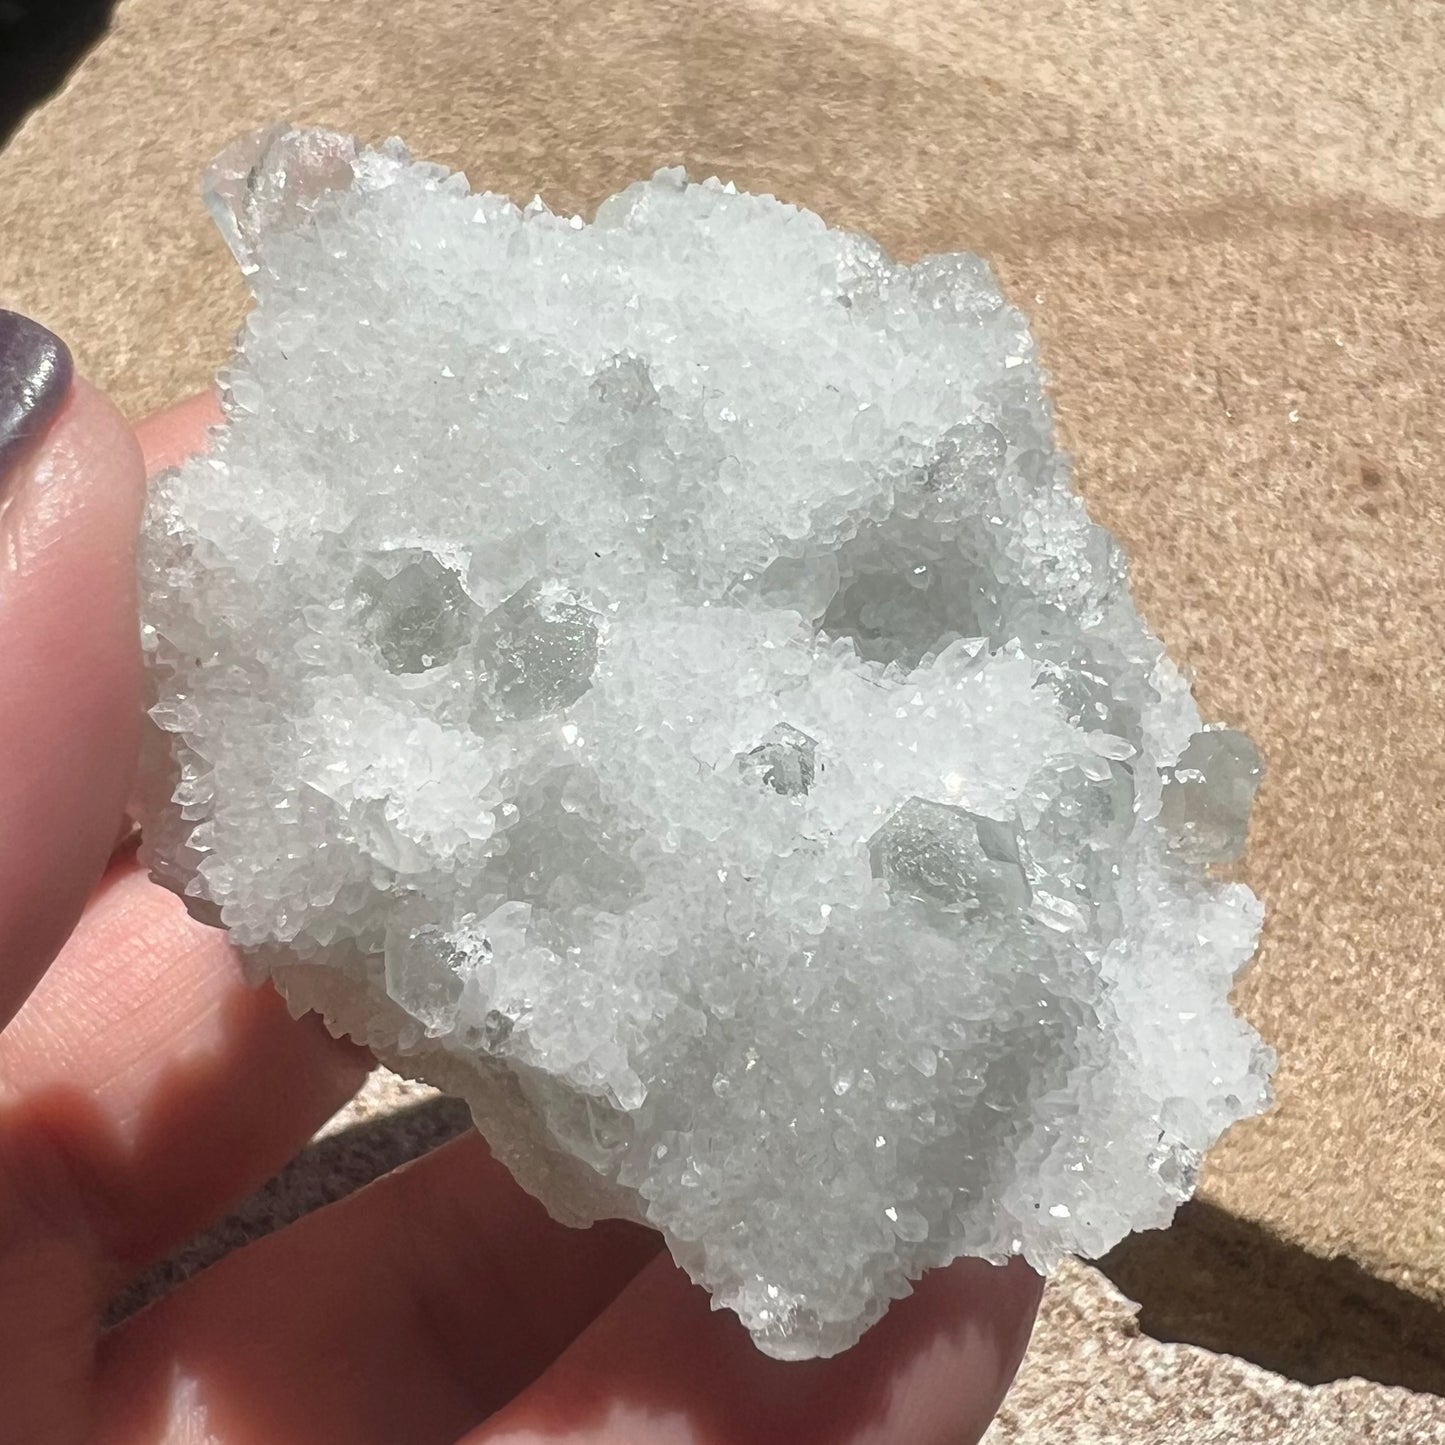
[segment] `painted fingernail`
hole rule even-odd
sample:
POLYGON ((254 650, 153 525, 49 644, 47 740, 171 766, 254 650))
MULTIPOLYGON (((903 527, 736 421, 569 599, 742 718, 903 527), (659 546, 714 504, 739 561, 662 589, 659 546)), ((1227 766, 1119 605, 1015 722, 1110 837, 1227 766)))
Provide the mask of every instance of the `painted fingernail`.
POLYGON ((34 437, 42 432, 66 396, 74 373, 71 355, 65 344, 46 328, 18 313, 0 309, 0 499, 4 496, 8 480, 20 455, 34 437))

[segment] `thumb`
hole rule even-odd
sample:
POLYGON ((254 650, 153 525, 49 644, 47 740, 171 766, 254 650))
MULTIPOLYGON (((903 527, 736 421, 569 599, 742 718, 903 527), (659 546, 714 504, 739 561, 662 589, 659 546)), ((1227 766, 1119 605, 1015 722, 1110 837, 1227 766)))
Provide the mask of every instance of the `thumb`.
POLYGON ((73 376, 69 351, 51 332, 17 313, 0 310, 0 1028, 10 1020, 65 940, 106 864, 121 825, 136 751, 140 693, 134 549, 145 484, 140 452, 130 428, 101 392, 73 376))

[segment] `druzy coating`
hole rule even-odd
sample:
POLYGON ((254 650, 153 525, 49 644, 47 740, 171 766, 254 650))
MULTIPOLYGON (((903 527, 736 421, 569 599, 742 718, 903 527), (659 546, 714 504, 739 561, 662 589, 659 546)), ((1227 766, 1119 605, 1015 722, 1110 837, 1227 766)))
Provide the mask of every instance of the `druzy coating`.
POLYGON ((1241 847, 1260 760, 1242 734, 1203 726, 1185 683, 1131 604, 1121 552, 1072 493, 1027 326, 970 254, 895 265, 875 243, 780 202, 666 170, 604 202, 591 224, 467 189, 465 178, 386 146, 282 126, 237 144, 212 168, 208 200, 256 296, 236 357, 222 378, 226 420, 211 449, 154 485, 143 546, 144 639, 151 692, 142 810, 150 867, 284 992, 402 1069, 464 1096, 496 1154, 565 1222, 628 1215, 660 1228, 675 1258, 773 1354, 798 1359, 845 1349, 925 1270, 964 1255, 1052 1264, 1167 1221, 1221 1130, 1267 1103, 1270 1055, 1226 1001, 1261 922, 1254 895, 1207 872, 1241 847))

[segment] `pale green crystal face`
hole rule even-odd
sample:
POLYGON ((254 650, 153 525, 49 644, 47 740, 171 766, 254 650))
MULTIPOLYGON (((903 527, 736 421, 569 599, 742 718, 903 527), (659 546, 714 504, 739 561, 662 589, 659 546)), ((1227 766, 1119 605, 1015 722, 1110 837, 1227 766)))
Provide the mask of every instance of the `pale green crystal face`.
POLYGON ((222 377, 227 420, 211 452, 157 482, 141 562, 152 725, 142 804, 151 866, 285 990, 402 1067, 465 1095, 497 1154, 563 1219, 629 1215, 661 1228, 676 1258, 774 1354, 794 1359, 844 1349, 923 1271, 964 1254, 1052 1263, 1168 1219, 1216 1135, 1266 1102, 1269 1054, 1226 1002, 1260 925, 1254 896, 1206 871, 1241 845, 1259 760, 1241 734, 1204 729, 1185 685, 1131 605, 1119 551, 1070 490, 1028 329, 975 256, 934 257, 908 268, 804 211, 665 171, 607 201, 590 224, 468 191, 463 178, 333 134, 278 129, 235 146, 213 168, 209 201, 257 297, 237 357, 222 377))

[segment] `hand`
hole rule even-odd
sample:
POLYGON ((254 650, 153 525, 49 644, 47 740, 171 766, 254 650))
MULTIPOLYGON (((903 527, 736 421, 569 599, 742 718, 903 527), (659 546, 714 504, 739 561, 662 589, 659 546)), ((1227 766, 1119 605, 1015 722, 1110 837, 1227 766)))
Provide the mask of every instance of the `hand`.
POLYGON ((833 1361, 783 1365, 759 1354, 730 1313, 714 1313, 645 1229, 613 1222, 580 1232, 556 1226, 470 1135, 229 1257, 107 1333, 99 1325, 107 1301, 144 1267, 226 1212, 282 1165, 359 1085, 370 1061, 309 1018, 294 1022, 275 993, 247 988, 221 934, 197 925, 118 848, 141 708, 132 551, 146 473, 202 446, 215 403, 202 397, 131 430, 98 391, 69 377, 65 349, 32 324, 0 311, 0 990, 0 1150, 0 1445, 429 1445, 455 1441, 613 1445, 966 1445, 984 1432, 1021 1357, 1041 1288, 1029 1270, 964 1261, 931 1275, 854 1349, 833 1361))

